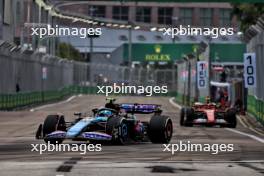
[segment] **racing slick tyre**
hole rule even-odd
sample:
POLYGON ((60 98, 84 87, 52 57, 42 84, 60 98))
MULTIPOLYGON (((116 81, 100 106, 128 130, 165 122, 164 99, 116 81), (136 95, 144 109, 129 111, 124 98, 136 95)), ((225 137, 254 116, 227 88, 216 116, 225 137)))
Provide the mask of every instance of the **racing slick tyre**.
POLYGON ((185 108, 181 108, 180 115, 180 126, 184 126, 185 118, 184 120, 185 116, 185 108))
POLYGON ((165 116, 153 115, 155 116, 152 116, 149 123, 148 132, 148 136, 151 142, 154 143, 169 143, 172 137, 173 131, 173 126, 172 121, 169 117, 165 116))
POLYGON ((180 125, 183 126, 193 126, 192 121, 193 120, 193 116, 194 112, 192 108, 182 108, 180 114, 180 125))
POLYGON ((41 139, 42 135, 43 137, 42 132, 43 126, 44 125, 40 124, 36 132, 35 138, 37 139, 41 139))
POLYGON ((43 132, 44 140, 46 143, 50 142, 52 144, 59 144, 63 142, 63 139, 59 139, 53 138, 55 139, 49 139, 45 138, 46 135, 51 133, 57 130, 66 131, 66 125, 64 117, 59 115, 48 115, 45 120, 43 126, 43 132))
POLYGON ((128 142, 129 137, 128 136, 128 125, 124 122, 125 118, 122 118, 118 116, 111 116, 113 117, 109 117, 106 124, 106 133, 112 136, 112 143, 115 144, 122 145, 128 142))
POLYGON ((230 109, 228 109, 226 113, 226 121, 228 122, 227 127, 232 128, 236 128, 237 123, 236 114, 236 109, 232 108, 230 109))

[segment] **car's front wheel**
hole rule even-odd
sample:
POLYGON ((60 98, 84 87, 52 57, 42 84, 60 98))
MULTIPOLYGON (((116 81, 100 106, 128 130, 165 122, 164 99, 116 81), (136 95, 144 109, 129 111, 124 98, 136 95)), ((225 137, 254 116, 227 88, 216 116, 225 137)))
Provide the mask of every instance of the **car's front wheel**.
POLYGON ((55 139, 45 138, 46 136, 47 135, 53 132, 58 130, 65 131, 66 131, 66 124, 63 116, 61 115, 48 115, 45 120, 43 126, 43 133, 44 141, 47 143, 55 144, 59 144, 63 142, 63 139, 59 139, 53 138, 55 139))
POLYGON ((106 133, 112 136, 112 140, 113 144, 124 144, 128 142, 129 137, 128 126, 125 122, 125 118, 122 118, 118 116, 111 116, 113 117, 109 117, 106 124, 106 133))

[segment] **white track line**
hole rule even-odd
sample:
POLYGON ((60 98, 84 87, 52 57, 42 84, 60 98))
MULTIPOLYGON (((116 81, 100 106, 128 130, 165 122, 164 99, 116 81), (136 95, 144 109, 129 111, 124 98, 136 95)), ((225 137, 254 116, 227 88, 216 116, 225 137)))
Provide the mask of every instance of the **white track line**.
POLYGON ((183 108, 182 107, 182 106, 174 102, 175 98, 173 97, 169 99, 169 102, 174 106, 179 109, 183 108))
POLYGON ((70 97, 66 100, 61 102, 49 104, 37 107, 38 108, 34 108, 30 109, 30 112, 34 112, 34 111, 49 107, 57 105, 62 104, 69 102, 75 98, 76 98, 76 96, 72 96, 70 97))
POLYGON ((246 128, 248 128, 248 127, 245 123, 241 118, 241 117, 237 115, 237 118, 242 125, 246 128))
POLYGON ((239 115, 237 115, 237 118, 244 127, 247 128, 252 131, 260 135, 260 136, 264 136, 264 133, 262 133, 254 129, 252 125, 250 125, 245 119, 245 121, 241 119, 243 118, 239 115))
POLYGON ((128 167, 138 167, 148 165, 154 165, 158 163, 171 164, 175 164, 194 163, 204 163, 212 164, 231 163, 263 163, 264 161, 264 160, 242 160, 238 161, 222 160, 184 160, 174 160, 176 161, 170 160, 166 160, 152 161, 134 162, 118 162, 112 161, 114 162, 104 161, 91 161, 87 160, 89 161, 80 161, 79 164, 84 164, 88 166, 86 167, 95 167, 97 166, 106 168, 107 167, 120 167, 120 165, 128 167))
POLYGON ((225 128, 227 130, 241 135, 249 137, 259 142, 264 143, 264 139, 251 134, 250 134, 236 130, 235 129, 225 128))
POLYGON ((230 161, 226 160, 228 161, 222 160, 224 161, 212 160, 193 160, 191 161, 187 160, 183 160, 173 161, 167 160, 169 161, 154 161, 150 163, 209 163, 213 164, 216 163, 214 164, 225 163, 263 163, 264 161, 264 160, 246 160, 234 161, 230 161))
MULTIPOLYGON (((249 137, 259 142, 264 143, 264 139, 251 134, 250 134, 243 132, 242 132, 238 130, 227 128, 225 128, 225 129, 234 133, 249 137)), ((173 97, 169 99, 169 102, 174 106, 179 109, 180 109, 182 108, 183 107, 178 104, 174 102, 174 99, 176 98, 173 97)), ((243 120, 239 119, 240 122, 243 120)), ((245 124, 242 123, 243 127, 245 124)), ((254 131, 253 129, 252 131, 254 131)))

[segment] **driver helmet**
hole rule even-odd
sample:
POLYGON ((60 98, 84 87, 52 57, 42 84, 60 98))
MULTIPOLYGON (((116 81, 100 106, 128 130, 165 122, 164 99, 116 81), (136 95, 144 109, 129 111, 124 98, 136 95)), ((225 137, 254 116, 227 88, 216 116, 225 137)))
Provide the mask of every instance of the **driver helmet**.
POLYGON ((97 115, 101 117, 109 117, 113 115, 113 112, 109 110, 101 110, 103 111, 99 111, 97 115))
POLYGON ((114 98, 106 98, 106 101, 108 101, 108 103, 113 103, 117 100, 114 98))

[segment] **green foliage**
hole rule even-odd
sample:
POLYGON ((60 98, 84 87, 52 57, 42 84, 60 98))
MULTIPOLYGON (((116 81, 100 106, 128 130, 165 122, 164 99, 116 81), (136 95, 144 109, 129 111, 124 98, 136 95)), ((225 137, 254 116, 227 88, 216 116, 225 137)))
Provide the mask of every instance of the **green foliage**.
POLYGON ((59 57, 64 58, 70 60, 81 61, 85 61, 85 59, 84 59, 79 51, 71 45, 63 42, 61 43, 59 43, 58 49, 56 55, 59 57))
POLYGON ((259 17, 263 14, 264 14, 264 3, 236 3, 238 4, 233 4, 233 8, 232 15, 238 16, 237 17, 240 22, 240 30, 244 32, 252 25, 255 24, 259 17))

